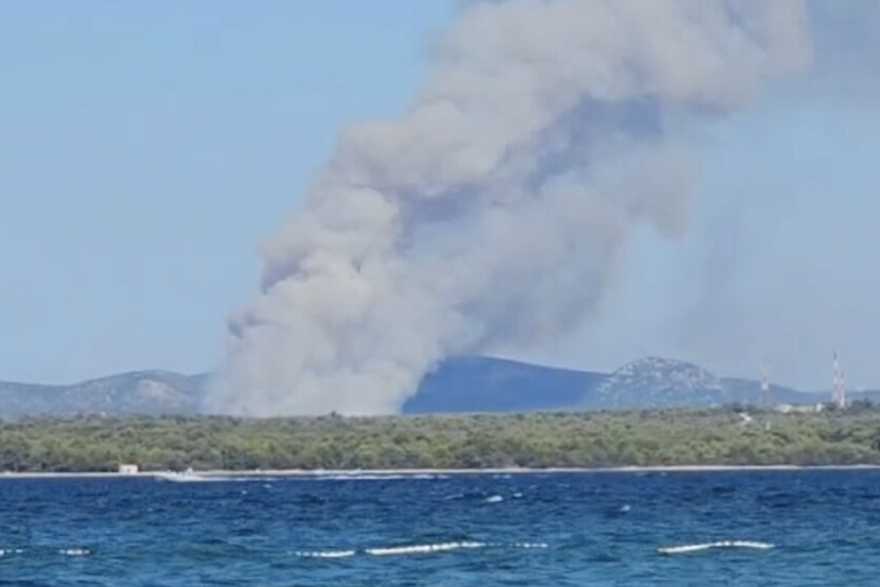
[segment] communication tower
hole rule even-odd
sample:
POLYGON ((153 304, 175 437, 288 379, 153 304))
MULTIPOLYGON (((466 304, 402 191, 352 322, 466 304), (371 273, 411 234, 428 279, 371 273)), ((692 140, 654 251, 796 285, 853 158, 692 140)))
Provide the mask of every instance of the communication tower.
POLYGON ((761 364, 761 404, 765 407, 769 406, 770 398, 770 389, 768 369, 767 370, 766 364, 761 364))
POLYGON ((833 358, 833 370, 832 393, 832 401, 838 409, 842 409, 846 407, 847 403, 845 383, 845 377, 843 372, 840 367, 839 356, 837 351, 835 350, 833 358))

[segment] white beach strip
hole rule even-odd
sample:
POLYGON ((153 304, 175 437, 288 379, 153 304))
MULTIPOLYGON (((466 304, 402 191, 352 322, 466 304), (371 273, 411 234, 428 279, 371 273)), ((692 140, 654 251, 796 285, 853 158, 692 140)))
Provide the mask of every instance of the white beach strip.
MULTIPOLYGON (((189 476, 206 478, 227 477, 231 478, 252 477, 292 477, 320 479, 329 477, 359 479, 378 479, 426 477, 457 475, 541 474, 590 473, 659 473, 765 471, 818 471, 873 470, 880 469, 880 465, 868 464, 850 465, 832 465, 810 466, 788 465, 703 465, 657 466, 589 467, 450 469, 434 469, 318 470, 295 469, 279 470, 207 470, 188 473, 189 476)), ((71 478, 147 478, 168 477, 168 471, 141 471, 136 473, 100 472, 0 472, 0 479, 71 478)))

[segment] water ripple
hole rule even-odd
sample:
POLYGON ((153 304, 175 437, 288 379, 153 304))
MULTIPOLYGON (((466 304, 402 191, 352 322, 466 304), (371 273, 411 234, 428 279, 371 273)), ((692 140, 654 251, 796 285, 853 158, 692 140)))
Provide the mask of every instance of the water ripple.
POLYGON ((129 586, 250 585, 428 585, 443 587, 511 585, 666 586, 718 584, 796 587, 874 584, 880 553, 875 537, 880 533, 880 471, 799 471, 795 472, 759 472, 572 474, 444 476, 416 479, 344 475, 306 480, 283 478, 188 483, 135 479, 0 480, 0 585, 116 585, 121 576, 129 586))

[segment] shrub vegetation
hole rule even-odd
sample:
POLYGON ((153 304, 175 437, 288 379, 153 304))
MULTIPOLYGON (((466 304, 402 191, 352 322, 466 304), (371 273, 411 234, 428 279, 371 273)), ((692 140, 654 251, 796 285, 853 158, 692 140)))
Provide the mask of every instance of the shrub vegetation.
POLYGON ((869 404, 858 404, 844 411, 826 410, 819 413, 784 414, 750 409, 750 420, 740 414, 742 407, 730 406, 720 409, 456 415, 345 418, 334 415, 312 418, 245 419, 217 417, 36 418, 0 423, 0 472, 62 472, 115 471, 120 463, 136 463, 144 470, 159 470, 352 469, 651 466, 656 465, 825 465, 880 464, 880 411, 869 404))

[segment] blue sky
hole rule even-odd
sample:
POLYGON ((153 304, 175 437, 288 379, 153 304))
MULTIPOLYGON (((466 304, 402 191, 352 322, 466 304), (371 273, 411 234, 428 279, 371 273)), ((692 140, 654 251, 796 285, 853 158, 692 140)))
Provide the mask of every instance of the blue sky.
MULTIPOLYGON (((352 0, 238 2, 207 0, 180 3, 58 2, 0 5, 0 248, 0 379, 62 383, 123 370, 157 367, 192 372, 214 368, 222 358, 226 315, 256 291, 258 270, 257 246, 294 207, 305 183, 328 154, 340 123, 399 112, 418 83, 420 57, 430 37, 451 16, 451 0, 356 2, 352 0)), ((880 118, 871 99, 849 101, 845 87, 828 92, 838 98, 804 99, 811 93, 778 91, 735 118, 692 132, 699 167, 690 232, 681 242, 665 242, 645 231, 634 240, 605 313, 576 336, 526 357, 571 366, 609 369, 646 353, 695 359, 723 373, 751 375, 765 356, 780 380, 814 388, 828 384, 832 347, 840 347, 852 385, 880 385, 880 365, 873 356, 880 343, 880 280, 877 276, 880 165, 880 118)))
POLYGON ((129 3, 90 1, 78 2, 9 3, 0 7, 0 193, 0 267, 3 277, 0 300, 0 378, 61 382, 118 370, 154 367, 194 371, 212 368, 222 358, 225 314, 250 296, 257 286, 259 242, 284 219, 311 173, 328 154, 340 121, 393 114, 404 105, 418 81, 420 52, 427 36, 449 13, 444 1, 422 2, 417 12, 403 2, 263 2, 256 12, 241 2, 129 3))

